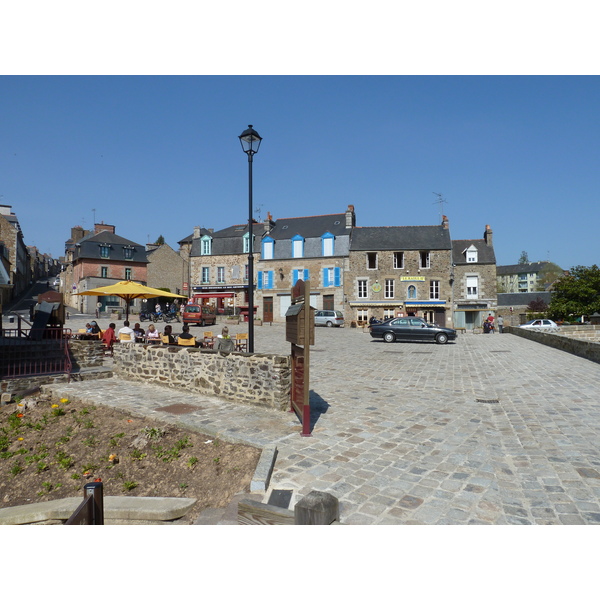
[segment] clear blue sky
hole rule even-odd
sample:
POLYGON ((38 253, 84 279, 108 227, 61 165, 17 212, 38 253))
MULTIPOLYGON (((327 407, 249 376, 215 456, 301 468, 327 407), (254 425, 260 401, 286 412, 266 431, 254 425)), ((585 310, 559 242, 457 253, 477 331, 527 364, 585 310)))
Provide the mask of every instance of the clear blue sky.
POLYGON ((342 212, 353 203, 359 226, 438 224, 442 212, 449 217, 452 239, 481 238, 486 223, 492 226, 498 265, 516 263, 524 249, 531 260, 552 260, 564 268, 599 262, 600 77, 421 76, 5 76, 0 78, 0 203, 12 205, 22 225, 26 242, 59 257, 74 225, 90 228, 94 219, 115 225, 118 234, 139 243, 154 242, 161 233, 172 247, 192 232, 194 225, 217 229, 248 220, 247 160, 236 137, 251 123, 264 139, 254 162, 254 205, 263 219, 269 210, 275 218, 342 212), (446 202, 441 206, 435 193, 441 194, 446 202))

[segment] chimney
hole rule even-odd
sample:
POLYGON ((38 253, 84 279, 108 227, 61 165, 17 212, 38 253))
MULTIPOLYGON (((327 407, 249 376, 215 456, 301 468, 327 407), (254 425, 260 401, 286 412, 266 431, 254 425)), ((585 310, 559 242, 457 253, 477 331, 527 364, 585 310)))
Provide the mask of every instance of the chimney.
POLYGON ((193 239, 197 239, 201 237, 201 227, 199 226, 194 226, 193 239))
POLYGON ((104 231, 108 231, 110 233, 114 234, 115 232, 115 226, 106 224, 105 225, 103 221, 99 224, 95 224, 95 226, 94 233, 97 234, 104 231))
POLYGON ((449 221, 446 215, 443 215, 442 218, 442 228, 446 230, 449 229, 449 221))
POLYGON ((488 223, 487 225, 486 223, 484 235, 484 239, 486 243, 487 246, 493 246, 493 240, 492 242, 493 233, 491 228, 488 223))
POLYGON ((72 228, 71 229, 71 238, 75 244, 76 243, 79 242, 86 234, 85 230, 81 226, 77 226, 72 228))
POLYGON ((270 232, 274 225, 273 218, 270 212, 267 212, 267 217, 263 223, 264 225, 264 231, 266 235, 270 232))
POLYGON ((346 218, 346 229, 349 229, 355 226, 356 219, 354 211, 354 205, 348 205, 348 208, 345 214, 346 218))

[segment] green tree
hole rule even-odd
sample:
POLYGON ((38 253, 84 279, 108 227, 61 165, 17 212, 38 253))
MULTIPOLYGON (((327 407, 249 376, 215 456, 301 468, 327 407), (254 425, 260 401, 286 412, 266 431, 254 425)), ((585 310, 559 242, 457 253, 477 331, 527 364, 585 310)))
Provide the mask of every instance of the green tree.
POLYGON ((585 315, 590 315, 600 310, 600 270, 596 264, 590 267, 580 266, 573 267, 568 274, 560 278, 555 284, 549 308, 550 317, 559 319, 568 317, 572 315, 578 316, 585 315))
POLYGON ((537 287, 536 291, 544 291, 552 284, 564 274, 563 270, 559 266, 551 262, 549 262, 544 265, 540 271, 537 282, 537 287))
POLYGON ((524 250, 523 250, 519 259, 518 264, 528 264, 529 262, 528 253, 524 250))
POLYGON ((164 235, 159 235, 159 236, 155 242, 155 245, 163 245, 165 244, 165 240, 163 236, 164 235))

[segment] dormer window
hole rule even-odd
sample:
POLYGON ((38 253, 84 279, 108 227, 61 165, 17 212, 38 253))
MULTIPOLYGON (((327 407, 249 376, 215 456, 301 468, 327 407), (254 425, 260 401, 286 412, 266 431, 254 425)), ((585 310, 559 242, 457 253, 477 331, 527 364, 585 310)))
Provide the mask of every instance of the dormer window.
POLYGON ((304 247, 304 238, 298 235, 297 235, 292 238, 292 258, 302 258, 304 255, 303 251, 304 247))
POLYGON ((262 259, 267 260, 273 259, 274 253, 274 242, 273 238, 267 236, 267 237, 263 238, 262 243, 262 259))
MULTIPOLYGON (((249 253, 250 249, 249 237, 249 233, 245 233, 243 237, 243 253, 249 253)), ((254 241, 254 237, 253 235, 253 239, 254 241)))
POLYGON ((100 247, 100 254, 101 258, 109 258, 110 256, 110 248, 111 248, 109 244, 101 244, 100 247))
POLYGON ((132 259, 133 257, 133 246, 124 246, 123 251, 124 255, 124 259, 132 259))
POLYGON ((472 245, 472 246, 465 250, 467 264, 468 263, 476 263, 478 260, 478 252, 475 246, 472 245))
POLYGON ((203 236, 201 239, 201 255, 211 255, 212 253, 212 238, 209 236, 203 236))
POLYGON ((335 239, 334 235, 328 232, 321 236, 322 242, 322 256, 334 256, 334 239, 335 239))

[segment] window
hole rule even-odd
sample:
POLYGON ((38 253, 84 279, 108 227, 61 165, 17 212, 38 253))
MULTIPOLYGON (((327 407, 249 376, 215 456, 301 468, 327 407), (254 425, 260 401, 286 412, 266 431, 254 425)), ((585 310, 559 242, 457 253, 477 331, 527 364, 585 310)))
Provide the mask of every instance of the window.
POLYGON ((257 275, 257 289, 273 289, 274 285, 274 271, 259 271, 257 275))
POLYGON ((477 249, 473 246, 472 246, 466 250, 466 259, 468 263, 473 263, 477 262, 478 258, 478 253, 477 249))
POLYGON ((249 267, 249 265, 247 264, 245 265, 244 276, 244 281, 248 281, 249 267))
POLYGON ((132 259, 133 255, 133 248, 129 247, 124 247, 123 251, 124 253, 124 259, 132 259))
POLYGON ((394 252, 393 257, 393 268, 396 269, 400 269, 404 268, 404 253, 402 252, 394 252))
POLYGON ((132 269, 130 268, 125 268, 125 280, 131 280, 132 278, 132 269))
POLYGON ((202 280, 201 280, 203 284, 208 284, 210 281, 210 267, 202 267, 202 280))
POLYGON ((217 267, 217 283, 225 283, 225 267, 221 266, 217 267))
POLYGON ((201 255, 211 255, 212 251, 212 238, 209 236, 205 236, 201 238, 201 255))
POLYGON ((292 238, 292 258, 302 258, 303 256, 304 238, 297 235, 292 238))
POLYGON ((384 320, 390 319, 394 317, 394 309, 384 309, 383 316, 384 320))
POLYGON ((420 268, 430 268, 430 252, 426 251, 422 252, 420 252, 420 268))
POLYGON ((309 270, 307 269, 294 269, 293 272, 293 285, 295 285, 296 284, 298 280, 302 280, 307 281, 309 278, 309 270))
MULTIPOLYGON (((247 232, 243 237, 243 253, 249 253, 250 249, 249 239, 249 235, 247 232)), ((255 235, 254 237, 253 235, 253 241, 254 239, 255 235)))
POLYGON ((100 256, 103 258, 109 258, 110 256, 110 246, 108 245, 104 245, 100 246, 100 256))
POLYGON ((269 237, 265 237, 262 242, 262 259, 267 260, 273 259, 274 253, 274 240, 269 237))
POLYGON ((358 281, 357 279, 358 292, 357 297, 363 299, 368 298, 367 280, 365 279, 359 279, 358 281))
POLYGON ((340 267, 329 267, 323 269, 323 287, 338 287, 341 285, 340 276, 340 267))
POLYGON ((101 267, 101 277, 103 278, 107 278, 108 276, 108 267, 101 267))
POLYGON ((436 280, 431 280, 430 283, 430 299, 434 300, 438 300, 440 297, 440 282, 436 280))
POLYGON ((375 252, 368 252, 366 253, 367 261, 367 269, 377 269, 377 253, 375 252))
POLYGON ((466 276, 466 286, 467 290, 466 297, 468 299, 478 299, 478 276, 466 276))
POLYGON ((366 309, 358 309, 357 312, 357 320, 360 321, 365 321, 365 323, 368 319, 368 310, 366 309))
POLYGON ((414 285, 410 285, 407 290, 407 295, 408 299, 416 299, 417 297, 417 290, 415 286, 414 285))
POLYGON ((393 279, 386 279, 385 282, 384 294, 384 298, 389 299, 394 298, 395 296, 395 280, 393 279))
POLYGON ((322 256, 333 256, 334 252, 334 236, 328 232, 322 236, 322 256))

